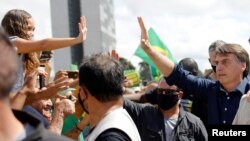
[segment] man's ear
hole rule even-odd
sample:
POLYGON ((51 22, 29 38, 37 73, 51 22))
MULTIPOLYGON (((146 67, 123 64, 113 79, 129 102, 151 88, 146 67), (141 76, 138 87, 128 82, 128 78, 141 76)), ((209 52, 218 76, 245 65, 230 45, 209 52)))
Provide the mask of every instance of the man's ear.
POLYGON ((80 98, 86 100, 87 98, 87 93, 85 89, 86 88, 84 88, 80 86, 79 89, 80 98))
POLYGON ((247 66, 245 62, 243 63, 242 64, 242 71, 244 72, 245 71, 247 66))

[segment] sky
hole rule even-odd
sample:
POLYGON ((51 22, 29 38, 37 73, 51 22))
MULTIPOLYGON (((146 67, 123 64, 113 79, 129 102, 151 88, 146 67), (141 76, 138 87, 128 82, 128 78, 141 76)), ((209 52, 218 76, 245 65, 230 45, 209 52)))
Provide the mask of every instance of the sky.
MULTIPOLYGON (((178 61, 186 57, 194 58, 198 63, 200 70, 203 72, 205 68, 210 68, 208 60, 208 48, 211 43, 216 40, 224 40, 225 42, 241 44, 249 53, 250 49, 248 42, 250 35, 250 1, 246 0, 242 0, 238 1, 234 0, 204 0, 200 1, 196 0, 114 0, 114 10, 115 18, 117 47, 116 49, 121 56, 131 60, 134 65, 142 61, 133 55, 140 41, 140 29, 137 20, 137 16, 141 16, 144 20, 145 24, 147 28, 152 27, 168 47, 177 61, 178 61)), ((37 25, 36 34, 35 32, 36 38, 40 38, 51 37, 51 32, 50 5, 49 0, 1 0, 0 3, 1 7, 0 12, 0 18, 9 10, 15 8, 21 8, 30 12, 35 20, 37 25)))
MULTIPOLYGON (((244 0, 239 1, 231 0, 204 0, 200 1, 196 0, 140 0, 114 0, 115 9, 116 23, 117 49, 121 54, 121 56, 127 56, 131 57, 135 51, 140 41, 140 29, 136 19, 137 15, 142 17, 147 28, 152 27, 158 34, 163 41, 168 47, 175 58, 178 61, 186 57, 194 58, 198 63, 200 70, 203 72, 205 68, 210 68, 210 65, 208 61, 208 48, 211 43, 216 40, 224 40, 225 42, 241 44, 249 53, 250 46, 249 48, 248 40, 250 36, 250 7, 249 9, 250 1, 244 0)), ((132 57, 131 61, 133 62, 137 61, 137 57, 132 57)))

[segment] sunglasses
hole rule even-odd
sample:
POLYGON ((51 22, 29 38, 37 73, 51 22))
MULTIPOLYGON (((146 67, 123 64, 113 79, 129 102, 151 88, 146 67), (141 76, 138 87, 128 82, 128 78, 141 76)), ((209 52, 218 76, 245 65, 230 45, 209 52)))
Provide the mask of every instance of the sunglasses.
POLYGON ((175 90, 162 88, 157 88, 157 94, 170 95, 179 95, 179 90, 175 90))

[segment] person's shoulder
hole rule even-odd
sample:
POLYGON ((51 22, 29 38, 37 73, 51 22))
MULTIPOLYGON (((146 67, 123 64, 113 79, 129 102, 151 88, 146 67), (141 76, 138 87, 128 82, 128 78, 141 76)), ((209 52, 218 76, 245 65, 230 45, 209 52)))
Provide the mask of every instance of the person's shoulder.
POLYGON ((248 96, 247 94, 244 94, 241 99, 243 100, 247 100, 248 96))
POLYGON ((248 101, 249 95, 247 94, 245 94, 241 97, 240 104, 241 105, 243 106, 244 104, 244 106, 249 105, 250 105, 249 103, 248 105, 249 102, 248 101))
POLYGON ((110 128, 112 129, 109 129, 100 134, 97 138, 96 141, 131 141, 131 140, 127 134, 121 130, 114 128, 110 128))
POLYGON ((28 105, 24 107, 23 110, 25 112, 32 116, 36 117, 35 118, 40 120, 42 124, 46 127, 44 128, 47 128, 49 127, 49 123, 47 119, 40 113, 34 108, 32 106, 28 105))
POLYGON ((202 122, 200 118, 195 115, 191 113, 186 111, 181 111, 184 113, 182 114, 186 116, 183 117, 186 117, 190 123, 196 124, 198 122, 202 122))
POLYGON ((44 133, 41 141, 54 141, 52 140, 57 141, 73 141, 73 140, 64 136, 55 134, 50 132, 51 131, 46 130, 44 133))
POLYGON ((184 111, 186 116, 191 118, 194 119, 198 119, 200 118, 195 115, 189 112, 185 111, 184 111))
POLYGON ((9 36, 9 40, 12 41, 13 41, 19 38, 18 36, 9 36))
POLYGON ((145 108, 151 107, 152 105, 148 103, 137 103, 128 99, 129 98, 123 98, 123 108, 124 106, 126 110, 126 107, 131 107, 143 110, 145 108))
POLYGON ((45 129, 44 125, 41 122, 41 121, 28 113, 24 112, 26 111, 12 110, 15 116, 22 124, 29 125, 32 127, 32 130, 30 130, 28 136, 23 140, 26 141, 31 141, 35 140, 46 141, 54 141, 52 140, 61 141, 72 141, 72 140, 66 137, 55 134, 50 132, 49 130, 45 129))
POLYGON ((39 129, 37 129, 28 135, 24 140, 25 141, 32 141, 36 140, 43 141, 73 141, 73 140, 64 136, 55 134, 44 128, 40 126, 39 129))

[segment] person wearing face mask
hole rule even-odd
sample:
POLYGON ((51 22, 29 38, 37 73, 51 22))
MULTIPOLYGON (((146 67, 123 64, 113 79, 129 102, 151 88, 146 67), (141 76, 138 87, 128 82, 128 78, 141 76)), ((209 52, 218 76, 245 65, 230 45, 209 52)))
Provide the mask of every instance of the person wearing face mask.
POLYGON ((79 95, 78 100, 81 105, 85 111, 89 114, 89 121, 91 129, 89 134, 85 140, 88 141, 141 141, 137 128, 127 111, 123 109, 123 97, 122 99, 124 77, 123 73, 123 69, 120 63, 115 59, 107 55, 101 54, 95 54, 88 57, 84 58, 83 62, 79 70, 79 95))
POLYGON ((149 42, 146 28, 142 18, 138 16, 138 21, 141 31, 141 46, 142 48, 152 60, 157 67, 163 74, 168 84, 172 85, 174 84, 183 89, 183 91, 189 91, 201 102, 205 103, 208 106, 204 107, 207 112, 207 125, 231 125, 238 109, 241 97, 249 90, 250 83, 247 77, 249 72, 249 54, 241 45, 233 43, 227 43, 218 47, 215 51, 215 55, 216 73, 217 81, 193 76, 188 73, 182 69, 180 65, 176 64, 153 48, 149 42))
POLYGON ((170 86, 164 81, 160 81, 159 85, 158 87, 142 96, 142 97, 152 104, 141 104, 136 103, 124 98, 124 107, 128 112, 134 121, 137 127, 141 137, 142 141, 175 141, 179 140, 181 141, 192 140, 207 141, 208 137, 206 129, 202 121, 197 117, 191 113, 184 111, 180 104, 180 99, 182 98, 183 92, 174 85, 170 86), (158 106, 150 105, 153 104, 158 106))

